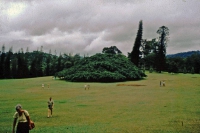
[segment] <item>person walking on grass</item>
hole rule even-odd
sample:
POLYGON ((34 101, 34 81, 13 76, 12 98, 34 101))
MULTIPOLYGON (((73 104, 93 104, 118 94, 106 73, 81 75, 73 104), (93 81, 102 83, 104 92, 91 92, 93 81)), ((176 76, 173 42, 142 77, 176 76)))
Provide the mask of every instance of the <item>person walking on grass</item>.
POLYGON ((48 119, 50 117, 52 117, 53 109, 54 105, 54 101, 53 101, 52 97, 50 97, 48 103, 47 101, 48 105, 48 117, 47 115, 48 119))
POLYGON ((17 123, 17 128, 16 133, 29 133, 29 128, 31 128, 31 123, 28 111, 27 110, 23 110, 21 105, 19 104, 17 104, 15 108, 16 110, 16 111, 13 117, 14 118, 13 125, 13 129, 12 133, 15 133, 15 127, 17 123))
POLYGON ((162 84, 165 88, 165 80, 164 81, 163 79, 162 84))

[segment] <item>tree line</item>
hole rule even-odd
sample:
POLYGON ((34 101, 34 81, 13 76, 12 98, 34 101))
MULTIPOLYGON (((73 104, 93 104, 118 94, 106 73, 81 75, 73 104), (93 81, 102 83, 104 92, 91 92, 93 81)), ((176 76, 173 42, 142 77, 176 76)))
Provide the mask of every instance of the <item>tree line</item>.
MULTIPOLYGON (((198 51, 194 51, 191 55, 183 56, 184 57, 176 56, 165 56, 165 59, 164 59, 162 71, 173 73, 200 73, 200 55, 198 51)), ((154 39, 147 41, 148 40, 144 40, 143 44, 144 48, 140 54, 144 56, 139 59, 139 67, 147 70, 159 72, 157 66, 159 66, 158 55, 156 51, 157 42, 156 39, 154 39)))
MULTIPOLYGON (((174 58, 171 57, 167 58, 166 53, 167 44, 169 36, 169 29, 165 26, 161 26, 157 31, 158 37, 150 40, 142 39, 143 29, 142 19, 139 23, 138 31, 136 37, 133 47, 132 51, 127 55, 127 59, 131 62, 137 67, 143 70, 149 70, 150 72, 155 71, 161 73, 162 71, 166 71, 176 73, 182 72, 183 73, 200 73, 200 54, 197 53, 185 58, 176 57, 174 58)), ((31 52, 23 52, 23 48, 14 54, 11 47, 6 53, 4 44, 0 53, 0 79, 15 78, 28 78, 54 75, 56 76, 58 72, 68 69, 78 64, 81 60, 85 58, 80 56, 79 54, 71 55, 73 54, 64 54, 59 56, 51 54, 51 50, 47 53, 42 52, 42 46, 40 52, 39 50, 31 52)), ((103 48, 102 53, 105 54, 123 54, 116 46, 107 47, 103 48)), ((116 56, 121 57, 122 56, 116 56)))
POLYGON ((19 78, 29 78, 45 76, 49 76, 56 75, 56 73, 64 69, 65 68, 69 68, 79 61, 81 57, 79 54, 74 55, 70 54, 65 54, 61 55, 61 54, 58 56, 51 54, 51 50, 50 49, 49 53, 44 53, 41 49, 41 51, 25 52, 24 53, 22 49, 15 53, 12 52, 12 48, 10 48, 8 52, 5 51, 5 47, 3 44, 1 52, 0 53, 0 79, 19 78))
MULTIPOLYGON (((78 54, 73 55, 71 54, 64 54, 59 56, 51 54, 51 52, 47 53, 41 51, 25 52, 24 54, 23 50, 19 51, 16 53, 12 53, 12 48, 10 48, 8 52, 5 52, 5 47, 3 44, 0 54, 0 79, 19 78, 28 78, 46 76, 51 76, 58 75, 58 73, 63 70, 70 70, 71 67, 76 65, 83 61, 87 57, 82 57, 78 54)), ((175 73, 200 73, 200 55, 198 51, 192 55, 184 58, 180 57, 166 57, 166 60, 163 71, 175 73)), ((159 72, 156 68, 158 62, 156 60, 156 52, 154 52, 157 44, 156 39, 152 39, 151 41, 143 40, 144 42, 142 44, 143 50, 140 49, 140 56, 138 63, 138 67, 143 70, 148 70, 151 72, 155 71, 159 72)), ((116 46, 110 46, 112 47, 107 47, 102 50, 102 54, 123 54, 116 46)), ((95 63, 95 57, 91 62, 95 63)), ((126 58, 130 60, 130 59, 125 56, 122 58, 126 58)), ((98 61, 102 57, 99 56, 98 61)), ((115 56, 116 58, 121 56, 115 56)), ((109 57, 108 55, 104 57, 109 57)), ((100 64, 99 66, 103 67, 100 64)), ((61 77, 65 75, 59 76, 61 77)), ((112 69, 112 67, 109 68, 112 69)), ((113 66, 115 65, 110 65, 113 66)))

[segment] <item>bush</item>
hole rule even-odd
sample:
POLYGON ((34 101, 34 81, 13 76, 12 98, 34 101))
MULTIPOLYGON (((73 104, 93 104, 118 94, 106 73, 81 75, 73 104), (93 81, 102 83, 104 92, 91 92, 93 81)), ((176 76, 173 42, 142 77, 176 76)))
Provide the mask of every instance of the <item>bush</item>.
POLYGON ((81 60, 75 65, 72 67, 59 72, 58 73, 57 75, 60 79, 61 77, 64 79, 68 81, 79 82, 114 82, 119 81, 134 80, 144 78, 142 77, 147 76, 140 70, 131 62, 124 55, 118 54, 97 54, 95 55, 90 57, 86 57, 81 60))

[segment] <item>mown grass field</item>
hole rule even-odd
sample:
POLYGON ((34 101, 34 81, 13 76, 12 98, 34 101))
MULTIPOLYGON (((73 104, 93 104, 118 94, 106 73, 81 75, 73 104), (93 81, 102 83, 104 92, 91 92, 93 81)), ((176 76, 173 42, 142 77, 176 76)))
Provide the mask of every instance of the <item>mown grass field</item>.
POLYGON ((4 80, 0 80, 0 133, 11 133, 12 130, 13 116, 15 112, 15 105, 19 103, 30 113, 30 117, 35 122, 36 128, 30 132, 33 133, 200 133, 200 74, 177 74, 173 75, 166 73, 159 74, 155 73, 145 73, 149 76, 144 79, 145 80, 111 83, 90 83, 90 90, 84 90, 84 83, 74 83, 58 80, 53 80, 52 77, 48 77, 25 79, 4 80), (47 117, 47 102, 50 96, 54 99, 55 105, 52 119, 47 117), (165 80, 166 86, 161 88, 159 85, 160 80, 165 80), (43 90, 40 84, 45 83, 45 87, 43 90), (49 83, 50 89, 46 88, 49 83))

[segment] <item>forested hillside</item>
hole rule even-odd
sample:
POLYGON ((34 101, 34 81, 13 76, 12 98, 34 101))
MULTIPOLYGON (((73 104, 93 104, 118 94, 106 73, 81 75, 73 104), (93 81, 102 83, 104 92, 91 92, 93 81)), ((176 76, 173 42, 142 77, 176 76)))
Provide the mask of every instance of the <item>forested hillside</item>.
POLYGON ((200 51, 189 51, 187 52, 183 52, 174 54, 170 54, 166 56, 168 57, 178 57, 185 58, 191 56, 193 54, 200 54, 200 51))

